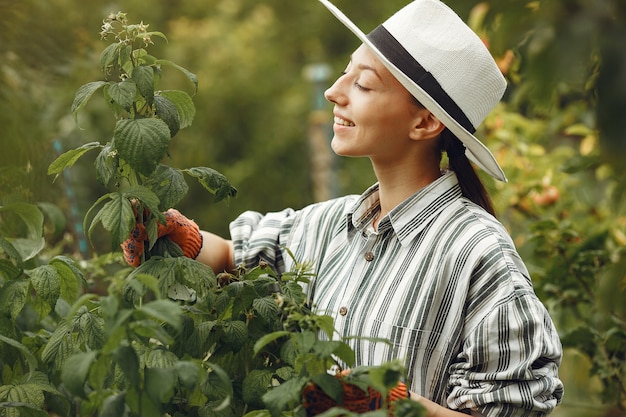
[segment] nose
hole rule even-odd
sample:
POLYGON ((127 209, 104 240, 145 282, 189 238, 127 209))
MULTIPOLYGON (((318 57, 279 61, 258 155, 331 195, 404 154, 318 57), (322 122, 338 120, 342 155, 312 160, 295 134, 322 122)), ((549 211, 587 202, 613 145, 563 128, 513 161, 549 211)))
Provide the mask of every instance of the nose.
POLYGON ((330 102, 340 105, 345 105, 347 102, 347 98, 345 94, 341 90, 341 82, 344 77, 343 75, 337 79, 324 93, 325 98, 330 102))

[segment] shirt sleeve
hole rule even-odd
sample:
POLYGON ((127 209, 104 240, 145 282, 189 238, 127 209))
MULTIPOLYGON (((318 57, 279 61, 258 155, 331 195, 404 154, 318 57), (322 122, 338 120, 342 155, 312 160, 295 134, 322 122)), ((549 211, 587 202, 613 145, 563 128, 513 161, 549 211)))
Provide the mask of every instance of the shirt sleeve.
POLYGON ((234 265, 249 268, 257 266, 260 261, 266 261, 278 274, 285 271, 285 261, 282 246, 294 220, 296 212, 292 209, 286 209, 279 212, 270 213, 263 215, 257 212, 251 211, 244 212, 230 224, 230 232, 234 250, 234 265))
POLYGON ((548 415, 560 402, 563 394, 563 386, 558 377, 558 369, 562 355, 562 346, 551 319, 544 306, 532 291, 521 291, 495 307, 471 332, 466 339, 457 362, 452 365, 450 380, 451 392, 448 398, 448 405, 454 409, 469 409, 477 415, 490 417, 503 416, 531 416, 536 417, 548 415))

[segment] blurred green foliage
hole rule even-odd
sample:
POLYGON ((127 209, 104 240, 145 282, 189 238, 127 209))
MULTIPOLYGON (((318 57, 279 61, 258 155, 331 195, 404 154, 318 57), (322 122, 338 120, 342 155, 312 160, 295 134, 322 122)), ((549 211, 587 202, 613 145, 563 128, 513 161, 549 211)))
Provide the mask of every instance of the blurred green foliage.
MULTIPOLYGON (((56 156, 55 141, 65 150, 93 140, 108 141, 113 123, 95 101, 86 107, 79 120, 82 131, 75 127, 69 109, 77 87, 98 77, 97 56, 103 45, 95 30, 107 14, 123 8, 129 16, 166 31, 171 44, 164 51, 165 56, 198 74, 199 90, 193 100, 198 111, 192 127, 176 136, 168 163, 175 167, 207 165, 225 174, 240 193, 229 205, 214 205, 201 187, 192 188, 178 208, 205 228, 226 235, 229 221, 246 209, 266 211, 303 206, 315 200, 310 170, 314 167, 308 141, 309 123, 317 89, 302 75, 305 66, 323 61, 339 74, 357 43, 354 37, 314 0, 211 0, 127 1, 124 5, 100 0, 87 7, 77 0, 0 0, 0 205, 16 201, 51 202, 64 209, 69 219, 79 218, 102 192, 97 186, 89 160, 74 166, 66 176, 54 182, 44 173, 56 156)), ((625 257, 626 233, 624 141, 626 98, 626 4, 619 0, 525 1, 521 0, 476 2, 449 0, 449 4, 485 39, 510 82, 503 104, 492 113, 479 132, 500 161, 511 182, 502 185, 487 179, 501 219, 509 228, 533 274, 537 291, 553 315, 568 351, 562 373, 566 379, 566 398, 560 415, 602 415, 624 412, 626 369, 625 257)), ((374 180, 366 160, 333 159, 336 193, 359 193, 374 180)), ((359 0, 335 1, 366 32, 407 2, 403 0, 363 3, 359 0)), ((65 236, 65 252, 79 250, 65 236)), ((170 87, 185 89, 184 77, 170 87)), ((96 249, 108 248, 109 242, 96 242, 96 249)))

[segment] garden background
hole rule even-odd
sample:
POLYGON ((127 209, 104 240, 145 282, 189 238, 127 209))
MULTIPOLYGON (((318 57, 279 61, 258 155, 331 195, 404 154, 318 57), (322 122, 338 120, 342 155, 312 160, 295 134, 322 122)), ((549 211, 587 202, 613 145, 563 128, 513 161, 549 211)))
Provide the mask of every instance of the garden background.
MULTIPOLYGON (((75 92, 83 83, 102 78, 98 63, 103 44, 98 35, 103 18, 120 10, 167 35, 168 43, 154 39, 158 53, 197 74, 198 90, 193 98, 197 112, 192 126, 174 137, 168 161, 174 167, 205 165, 218 169, 239 191, 228 204, 215 204, 198 184, 177 207, 204 228, 226 236, 229 222, 244 210, 272 211, 306 204, 341 194, 361 192, 374 181, 367 160, 338 159, 328 152, 331 108, 320 95, 346 65, 349 55, 357 45, 356 39, 315 0, 178 0, 154 1, 0 0, 0 207, 21 201, 59 207, 64 215, 47 237, 47 252, 90 261, 110 249, 105 232, 88 244, 82 229, 83 215, 103 191, 91 173, 94 155, 86 157, 54 181, 46 170, 60 153, 90 141, 109 141, 113 120, 104 103, 90 102, 79 116, 79 130, 70 111, 75 92)), ((626 107, 626 5, 621 0, 487 1, 448 0, 449 4, 484 38, 510 83, 504 99, 478 131, 506 171, 509 183, 497 183, 485 177, 500 218, 509 229, 533 275, 536 290, 552 314, 567 350, 561 373, 566 387, 564 402, 555 416, 624 416, 626 388, 626 256, 626 213, 624 202, 626 107)), ((407 2, 403 0, 371 1, 339 0, 335 2, 366 32, 407 2)), ((171 88, 189 89, 185 76, 172 75, 171 88)))

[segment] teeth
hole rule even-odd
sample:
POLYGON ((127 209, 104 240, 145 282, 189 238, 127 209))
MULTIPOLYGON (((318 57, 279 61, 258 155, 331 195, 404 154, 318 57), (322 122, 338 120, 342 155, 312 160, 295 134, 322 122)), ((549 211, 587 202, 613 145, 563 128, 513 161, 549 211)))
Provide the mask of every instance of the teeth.
POLYGON ((351 122, 338 117, 334 117, 334 122, 337 124, 344 126, 355 126, 355 124, 351 122))

